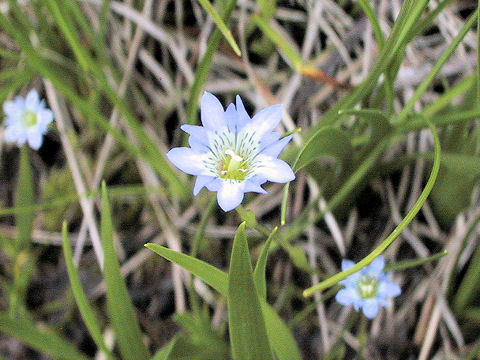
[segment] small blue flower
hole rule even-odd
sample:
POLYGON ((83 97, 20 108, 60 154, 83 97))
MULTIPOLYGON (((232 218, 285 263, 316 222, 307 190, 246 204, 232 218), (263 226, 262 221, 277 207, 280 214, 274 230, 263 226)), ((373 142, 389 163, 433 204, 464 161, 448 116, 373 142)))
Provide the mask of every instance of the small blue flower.
POLYGON ((268 181, 284 183, 294 180, 295 176, 289 165, 277 157, 292 138, 291 134, 281 139, 281 133, 272 130, 281 122, 282 112, 282 105, 275 105, 263 109, 252 118, 248 115, 240 97, 236 96, 236 105, 230 104, 225 111, 217 97, 205 91, 201 100, 201 119, 203 126, 184 125, 180 128, 190 135, 189 140, 190 148, 185 147, 175 148, 166 153, 169 160, 178 168, 188 174, 197 176, 193 194, 197 195, 204 186, 211 191, 216 191, 218 204, 225 211, 230 211, 241 204, 245 193, 249 192, 266 193, 261 185, 268 181))
POLYGON ((43 136, 48 130, 48 126, 53 120, 53 112, 47 108, 44 101, 39 99, 39 95, 35 89, 31 89, 25 98, 18 96, 12 101, 5 102, 3 106, 4 111, 7 116, 5 122, 6 127, 5 134, 6 141, 14 143, 21 147, 26 141, 33 150, 38 150, 42 144, 43 140, 43 136))
MULTIPOLYGON (((351 305, 358 311, 361 307, 364 315, 371 320, 376 316, 380 306, 388 306, 387 298, 391 297, 395 297, 401 294, 401 289, 399 285, 393 282, 388 280, 389 273, 384 273, 383 271, 385 264, 384 258, 380 256, 369 265, 340 282, 345 287, 338 292, 335 299, 341 304, 346 306, 351 305)), ((342 260, 342 272, 355 265, 351 260, 342 260)))

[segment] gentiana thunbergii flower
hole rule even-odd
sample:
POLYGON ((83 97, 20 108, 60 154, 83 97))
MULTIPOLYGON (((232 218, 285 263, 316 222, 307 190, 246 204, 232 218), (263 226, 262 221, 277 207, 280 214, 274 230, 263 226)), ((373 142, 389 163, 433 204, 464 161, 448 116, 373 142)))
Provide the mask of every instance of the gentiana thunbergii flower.
POLYGON ((201 121, 203 126, 184 125, 180 128, 190 135, 189 140, 190 148, 186 147, 174 148, 168 152, 167 157, 178 168, 188 174, 197 176, 193 192, 196 196, 204 186, 211 191, 217 192, 217 200, 220 207, 225 211, 229 211, 240 205, 246 192, 267 193, 261 186, 268 181, 280 183, 285 183, 293 180, 295 176, 289 165, 277 157, 292 138, 291 135, 281 138, 281 133, 272 130, 280 123, 282 116, 282 105, 274 105, 261 110, 251 119, 247 113, 240 97, 236 96, 236 104, 230 104, 225 111, 217 97, 205 91, 201 100, 201 121))
MULTIPOLYGON (((345 287, 336 294, 336 300, 343 305, 352 305, 357 310, 362 309, 363 313, 367 318, 372 319, 376 316, 379 310, 380 306, 388 306, 387 298, 392 298, 401 294, 401 289, 399 285, 389 280, 389 273, 383 272, 385 264, 384 258, 380 256, 369 265, 340 282, 345 287)), ((342 272, 355 265, 351 260, 342 260, 342 272)))
POLYGON ((14 143, 21 147, 26 141, 32 149, 38 150, 42 144, 43 140, 43 136, 48 130, 48 126, 53 120, 53 112, 47 108, 44 101, 39 99, 39 95, 35 89, 31 89, 25 98, 18 96, 12 101, 8 101, 4 103, 3 108, 6 115, 5 123, 6 127, 5 134, 5 140, 14 143))

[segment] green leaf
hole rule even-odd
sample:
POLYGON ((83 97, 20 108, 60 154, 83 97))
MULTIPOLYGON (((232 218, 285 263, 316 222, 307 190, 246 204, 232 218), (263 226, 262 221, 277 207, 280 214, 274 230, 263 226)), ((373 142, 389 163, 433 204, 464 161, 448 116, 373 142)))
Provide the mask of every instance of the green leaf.
POLYGON ((228 291, 228 306, 229 328, 233 359, 236 360, 264 360, 273 359, 273 357, 267 335, 262 311, 257 291, 253 279, 253 275, 246 235, 245 226, 245 221, 239 227, 235 235, 232 251, 229 274, 228 291))
POLYGON ((124 360, 143 360, 149 359, 150 355, 142 340, 142 334, 136 318, 135 310, 128 294, 127 288, 121 273, 119 264, 114 247, 113 236, 113 229, 110 209, 105 182, 102 182, 102 189, 101 228, 102 242, 104 253, 104 274, 106 289, 107 306, 110 317, 119 345, 121 355, 124 360))
MULTIPOLYGON (((198 108, 198 101, 201 91, 206 80, 212 64, 214 56, 218 47, 222 34, 217 28, 208 41, 207 49, 198 66, 188 99, 186 120, 187 124, 194 124, 198 108)), ((236 0, 228 0, 224 6, 224 10, 222 14, 223 23, 228 24, 231 15, 236 5, 236 0)), ((187 138, 185 134, 185 143, 187 138)))
POLYGON ((303 147, 299 152, 296 160, 293 166, 294 171, 296 172, 321 156, 324 155, 330 156, 340 161, 343 167, 349 167, 351 159, 353 155, 353 148, 351 144, 350 139, 345 132, 339 129, 330 126, 321 129, 305 143, 303 147))
POLYGON ((447 255, 449 251, 445 250, 443 251, 425 258, 411 259, 393 263, 386 265, 384 271, 397 271, 420 266, 429 262, 431 262, 441 258, 447 255))
POLYGON ((182 253, 177 252, 157 244, 149 243, 144 246, 172 262, 182 267, 201 279, 206 283, 214 288, 223 295, 227 296, 228 281, 227 276, 224 272, 205 262, 182 253))
POLYGON ((199 2, 204 9, 211 17, 229 44, 238 56, 241 56, 241 52, 238 46, 233 37, 231 31, 227 27, 215 9, 208 0, 199 0, 199 2))
POLYGON ((371 128, 371 139, 373 143, 377 143, 384 137, 392 131, 392 127, 387 116, 382 112, 378 110, 374 109, 362 109, 360 110, 350 109, 348 110, 343 110, 338 113, 341 115, 354 115, 358 117, 364 118, 369 124, 371 128))
POLYGON ((89 360, 86 356, 81 353, 71 344, 44 325, 38 327, 32 322, 24 318, 17 318, 13 319, 8 315, 4 313, 0 313, 0 331, 11 337, 15 338, 43 354, 49 355, 55 359, 72 360, 89 360))
POLYGON ((278 230, 278 227, 275 227, 267 239, 261 251, 259 258, 258 258, 254 272, 254 278, 257 289, 260 299, 266 302, 266 293, 267 295, 265 273, 266 269, 267 261, 270 245, 274 237, 278 230))
MULTIPOLYGON (((17 188, 15 206, 26 207, 34 205, 34 187, 33 176, 28 154, 28 150, 24 145, 20 152, 20 163, 19 178, 17 188)), ((17 214, 15 215, 17 234, 17 249, 20 250, 25 248, 29 245, 33 228, 34 211, 17 214)))
MULTIPOLYGON (((211 286, 223 296, 227 296, 228 286, 228 275, 224 272, 203 261, 181 253, 177 252, 156 244, 149 243, 144 246, 170 261, 179 265, 211 286)), ((262 310, 269 309, 264 313, 265 319, 265 323, 267 330, 267 334, 272 345, 275 353, 279 360, 301 360, 300 352, 288 328, 283 321, 271 306, 262 301, 262 310)))
POLYGON ((109 351, 104 342, 100 328, 98 325, 95 313, 89 304, 82 287, 77 269, 74 264, 70 243, 68 237, 68 232, 67 225, 65 222, 62 229, 63 241, 63 248, 64 256, 72 290, 77 306, 91 336, 98 348, 102 350, 108 359, 114 359, 113 354, 109 351))

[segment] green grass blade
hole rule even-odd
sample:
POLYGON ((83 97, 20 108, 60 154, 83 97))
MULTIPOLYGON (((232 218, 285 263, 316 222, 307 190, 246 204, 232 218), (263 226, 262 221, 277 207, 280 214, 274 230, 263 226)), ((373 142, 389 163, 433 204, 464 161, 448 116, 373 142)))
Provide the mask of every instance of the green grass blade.
POLYGON ((208 0, 199 0, 199 2, 204 9, 211 17, 217 26, 218 28, 237 55, 237 56, 241 56, 241 52, 231 32, 227 27, 215 9, 208 0))
POLYGON ((104 274, 106 290, 107 305, 111 322, 115 331, 121 353, 124 360, 145 360, 151 358, 142 340, 142 334, 136 316, 134 307, 130 299, 125 282, 120 271, 120 267, 114 247, 113 236, 113 230, 110 207, 105 183, 102 183, 102 195, 101 228, 102 242, 104 250, 104 274))
POLYGON ((265 275, 268 256, 270 246, 273 239, 278 230, 278 227, 275 227, 270 234, 267 239, 262 249, 259 257, 256 264, 254 272, 254 279, 260 299, 266 302, 266 296, 267 292, 265 275))
POLYGON ((262 311, 258 295, 253 278, 253 274, 248 247, 244 222, 239 227, 235 235, 232 251, 229 274, 228 293, 228 310, 230 339, 232 350, 233 360, 254 360, 259 359, 266 360, 273 359, 273 357, 267 335, 262 311))
MULTIPOLYGON (((26 207, 34 205, 34 188, 33 175, 28 153, 26 146, 23 146, 20 150, 20 163, 19 178, 17 186, 15 205, 21 207, 26 206, 26 207)), ((20 250, 25 248, 29 245, 33 228, 34 212, 28 212, 21 214, 17 214, 15 218, 17 231, 17 249, 20 250)))
POLYGON ((77 306, 91 336, 98 348, 102 350, 109 360, 116 359, 106 346, 103 340, 102 334, 97 322, 96 316, 87 299, 82 287, 77 269, 74 265, 70 242, 68 238, 68 232, 67 225, 65 222, 62 229, 63 251, 66 265, 71 287, 77 306))
POLYGON ((53 331, 45 326, 38 327, 31 321, 24 318, 19 318, 13 319, 4 313, 0 313, 0 332, 17 339, 23 343, 33 348, 39 352, 50 356, 55 359, 70 360, 88 360, 88 358, 77 350, 74 346, 59 336, 53 331))
POLYGON ((385 265, 385 271, 397 271, 420 266, 427 263, 432 262, 441 258, 447 255, 449 251, 445 250, 433 255, 428 257, 416 259, 411 259, 398 262, 385 265))
POLYGON ((399 115, 398 118, 399 123, 408 119, 407 115, 412 111, 415 104, 421 97, 425 92, 433 81, 436 76, 440 71, 457 47, 477 20, 477 14, 479 10, 478 8, 475 13, 471 15, 467 22, 464 25, 457 35, 453 40, 448 47, 442 54, 437 62, 426 77, 422 81, 417 87, 416 91, 409 100, 399 115))
POLYGON ((413 207, 387 238, 376 248, 372 252, 351 268, 345 271, 340 272, 335 275, 304 291, 303 294, 306 297, 313 295, 314 293, 325 289, 332 286, 368 265, 376 258, 382 254, 385 250, 401 233, 409 224, 420 210, 430 193, 435 183, 440 166, 441 153, 440 142, 437 132, 435 128, 428 119, 425 119, 432 133, 434 140, 434 160, 433 167, 426 185, 413 207))
POLYGON ((190 256, 172 250, 157 244, 149 243, 144 246, 168 260, 182 267, 201 279, 206 283, 211 286, 224 296, 227 296, 227 291, 228 285, 227 274, 213 266, 205 262, 190 256))
MULTIPOLYGON (((168 260, 179 265, 212 287, 221 294, 226 297, 228 292, 228 276, 225 272, 220 270, 205 262, 187 255, 171 250, 160 245, 149 243, 144 246, 168 260)), ((266 303, 262 302, 262 308, 264 311, 265 321, 268 337, 279 360, 301 360, 301 356, 295 341, 288 328, 272 307, 266 303)))
MULTIPOLYGON (((219 44, 222 34, 220 30, 216 29, 209 39, 206 52, 205 53, 197 68, 193 84, 191 88, 187 105, 186 116, 186 124, 194 124, 196 121, 198 106, 198 101, 204 84, 206 80, 212 64, 214 56, 219 44)), ((222 13, 222 19, 225 24, 228 24, 232 12, 236 5, 236 0, 228 0, 222 13)), ((188 134, 184 136, 185 143, 187 140, 188 134)))

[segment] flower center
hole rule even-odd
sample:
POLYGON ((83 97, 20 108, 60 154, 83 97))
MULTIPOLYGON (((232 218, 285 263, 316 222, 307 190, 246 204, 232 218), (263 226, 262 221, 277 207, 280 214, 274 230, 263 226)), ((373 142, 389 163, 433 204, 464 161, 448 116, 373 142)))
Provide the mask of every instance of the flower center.
POLYGON ((245 180, 246 175, 248 171, 247 164, 246 160, 232 150, 229 149, 224 152, 224 155, 219 165, 219 176, 220 178, 237 180, 241 181, 245 180))
POLYGON ((25 126, 26 127, 31 127, 36 125, 37 123, 37 114, 34 112, 30 111, 26 111, 23 115, 23 123, 25 126))
POLYGON ((358 291, 361 297, 365 299, 372 298, 376 296, 378 288, 377 278, 369 275, 366 275, 361 278, 360 279, 357 284, 358 291))

